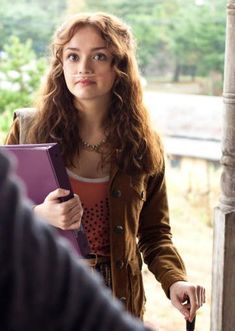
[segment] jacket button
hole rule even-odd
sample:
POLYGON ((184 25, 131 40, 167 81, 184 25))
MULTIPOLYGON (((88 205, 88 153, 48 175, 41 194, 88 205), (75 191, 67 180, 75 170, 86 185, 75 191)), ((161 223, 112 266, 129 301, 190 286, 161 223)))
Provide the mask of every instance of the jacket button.
POLYGON ((141 193, 141 199, 144 200, 145 198, 145 192, 143 190, 141 193))
POLYGON ((117 259, 116 264, 117 269, 121 270, 124 266, 124 262, 122 260, 118 260, 117 259))
POLYGON ((121 297, 119 300, 124 304, 126 304, 127 299, 125 298, 127 297, 121 297))
POLYGON ((121 197, 122 194, 120 190, 116 189, 113 189, 112 194, 113 197, 117 198, 121 197))
POLYGON ((114 232, 117 234, 123 234, 124 230, 123 226, 119 225, 118 225, 114 227, 114 232))

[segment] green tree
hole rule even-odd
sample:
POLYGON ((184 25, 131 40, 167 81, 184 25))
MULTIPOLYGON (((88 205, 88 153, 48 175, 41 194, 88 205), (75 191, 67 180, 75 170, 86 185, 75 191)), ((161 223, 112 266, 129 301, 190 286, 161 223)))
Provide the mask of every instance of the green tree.
POLYGON ((20 42, 19 38, 15 36, 11 36, 8 43, 3 48, 2 59, 0 63, 0 69, 2 73, 5 77, 5 81, 7 81, 11 86, 15 86, 20 93, 29 95, 31 93, 37 88, 40 81, 41 76, 45 70, 46 62, 44 58, 40 58, 38 59, 35 52, 32 48, 32 40, 27 40, 24 44, 20 42))
POLYGON ((224 42, 225 44, 225 8, 223 8, 221 0, 213 4, 213 11, 209 2, 203 6, 197 6, 192 2, 187 4, 187 6, 183 6, 183 1, 174 16, 174 19, 169 30, 169 35, 172 42, 170 50, 174 58, 175 64, 174 80, 178 81, 183 68, 193 68, 201 75, 208 75, 212 71, 223 72, 224 42))
POLYGON ((1 0, 0 13, 0 51, 8 41, 9 37, 13 35, 18 36, 22 43, 28 39, 32 39, 32 46, 35 51, 40 54, 44 54, 56 26, 64 13, 66 6, 65 0, 56 1, 54 0, 50 1, 40 0, 18 0, 14 1, 14 4, 5 0, 1 0))
MULTIPOLYGON (((223 0, 205 0, 203 6, 197 6, 195 0, 173 0, 169 1, 157 0, 148 0, 144 1, 140 0, 133 1, 125 0, 111 0, 107 2, 106 0, 84 0, 82 6, 78 8, 81 11, 104 11, 118 16, 131 25, 136 38, 138 47, 137 52, 139 63, 143 72, 148 72, 148 67, 155 68, 160 70, 165 67, 170 68, 173 72, 173 79, 177 81, 184 72, 189 73, 193 76, 197 73, 201 75, 208 75, 212 71, 218 71, 222 74, 223 68, 224 45, 225 33, 225 22, 226 6, 223 0)), ((73 10, 76 11, 76 1, 73 1, 73 10)), ((77 6, 81 3, 77 1, 77 6)))
POLYGON ((34 97, 34 92, 38 87, 46 67, 46 60, 43 58, 37 58, 35 51, 32 48, 32 43, 29 39, 24 44, 20 42, 19 37, 12 36, 9 40, 8 44, 4 45, 0 61, 0 112, 1 116, 0 123, 0 131, 6 131, 12 118, 12 114, 15 109, 21 107, 26 107, 31 105, 34 97))

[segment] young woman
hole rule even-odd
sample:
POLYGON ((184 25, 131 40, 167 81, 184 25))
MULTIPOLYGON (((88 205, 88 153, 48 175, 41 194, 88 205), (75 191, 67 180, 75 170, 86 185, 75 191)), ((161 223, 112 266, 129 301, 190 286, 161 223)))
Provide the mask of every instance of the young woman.
POLYGON ((56 32, 52 46, 52 58, 47 78, 35 111, 20 110, 7 139, 7 144, 58 142, 71 180, 73 189, 77 196, 67 202, 59 203, 58 198, 69 193, 60 189, 50 193, 42 204, 35 207, 35 213, 45 218, 53 226, 67 230, 79 228, 81 221, 87 233, 94 259, 87 259, 89 263, 102 274, 106 283, 131 313, 143 318, 144 308, 144 292, 141 271, 142 261, 141 252, 145 262, 161 284, 166 294, 187 319, 192 320, 197 310, 205 301, 205 289, 201 286, 188 283, 183 262, 172 242, 168 214, 167 194, 165 184, 163 150, 159 136, 151 129, 146 109, 143 103, 141 83, 135 56, 135 50, 133 38, 129 28, 116 17, 102 13, 76 15, 68 19, 56 32), (190 305, 185 305, 186 298, 190 300, 190 305))

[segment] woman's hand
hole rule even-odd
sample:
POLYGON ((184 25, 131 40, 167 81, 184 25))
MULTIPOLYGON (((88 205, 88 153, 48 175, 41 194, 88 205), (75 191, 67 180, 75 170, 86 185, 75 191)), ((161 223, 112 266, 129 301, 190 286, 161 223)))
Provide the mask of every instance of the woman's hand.
POLYGON ((58 228, 65 230, 74 230, 79 228, 81 224, 81 220, 83 212, 83 210, 79 196, 75 195, 72 199, 64 202, 60 202, 59 198, 67 196, 69 193, 69 191, 60 188, 55 190, 48 194, 43 203, 34 207, 35 213, 42 218, 48 221, 48 223, 58 228))
POLYGON ((188 282, 182 281, 178 281, 174 283, 173 283, 170 288, 170 298, 173 305, 184 315, 185 319, 190 321, 191 323, 195 316, 197 309, 199 309, 205 302, 205 288, 199 285, 195 285, 188 282))

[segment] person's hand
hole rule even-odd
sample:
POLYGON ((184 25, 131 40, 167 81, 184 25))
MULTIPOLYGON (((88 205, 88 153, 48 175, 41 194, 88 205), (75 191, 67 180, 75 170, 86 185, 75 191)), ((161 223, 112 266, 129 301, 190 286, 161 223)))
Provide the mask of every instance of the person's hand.
POLYGON ((54 226, 63 230, 74 230, 79 228, 81 224, 81 220, 83 212, 83 210, 80 199, 76 194, 72 199, 64 202, 60 202, 59 198, 67 196, 70 192, 68 190, 60 189, 60 188, 55 190, 48 194, 43 203, 34 207, 34 211, 37 215, 46 220, 50 224, 54 226))
POLYGON ((190 321, 191 323, 195 316, 197 309, 199 309, 205 302, 205 288, 199 285, 195 285, 191 283, 183 281, 178 281, 174 283, 173 283, 170 288, 170 298, 173 305, 184 315, 185 319, 190 321))

